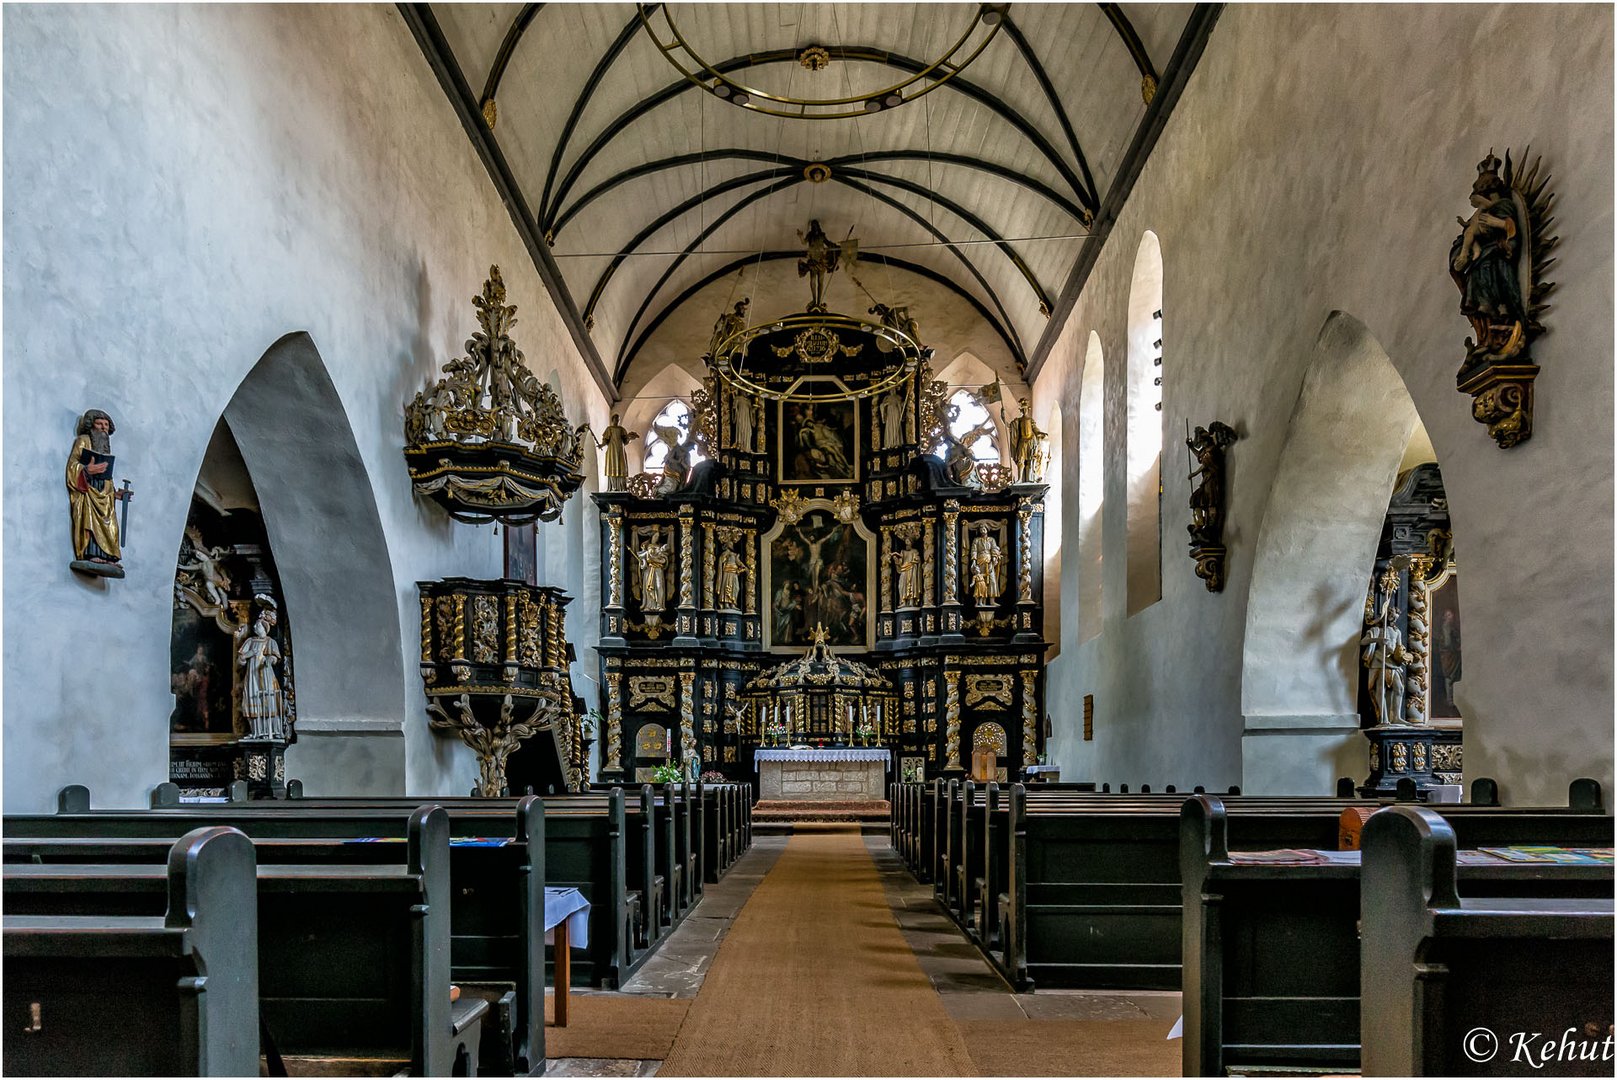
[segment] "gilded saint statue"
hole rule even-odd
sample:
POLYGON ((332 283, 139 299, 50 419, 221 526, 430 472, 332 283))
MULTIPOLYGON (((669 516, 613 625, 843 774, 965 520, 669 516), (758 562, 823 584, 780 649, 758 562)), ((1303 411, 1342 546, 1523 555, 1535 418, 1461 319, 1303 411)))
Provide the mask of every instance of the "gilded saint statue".
POLYGON ((74 559, 70 565, 73 569, 99 576, 122 577, 120 531, 116 511, 120 495, 115 489, 111 471, 115 462, 109 441, 116 427, 109 415, 99 409, 90 409, 80 417, 66 469, 66 482, 70 506, 71 536, 74 559))
POLYGON ((908 546, 902 550, 890 553, 890 557, 894 563, 897 573, 898 608, 911 608, 919 606, 921 599, 920 571, 921 553, 908 546))
POLYGON ((1038 427, 1031 414, 1030 399, 1023 398, 1019 400, 1021 415, 1010 424, 1010 447, 1017 474, 1017 483, 1038 483, 1043 481, 1045 449, 1048 438, 1047 434, 1038 427))
POLYGON ((708 351, 710 356, 716 356, 720 345, 728 339, 746 328, 750 303, 750 299, 745 297, 735 303, 733 310, 721 314, 714 327, 708 351))
POLYGON ((991 606, 1004 591, 1005 558, 996 539, 990 535, 988 522, 980 522, 977 527, 977 536, 971 541, 970 556, 973 596, 978 607, 991 606))
POLYGON ((628 443, 640 438, 639 433, 627 431, 620 423, 620 414, 612 413, 610 424, 597 441, 598 449, 604 450, 604 474, 606 478, 608 491, 625 491, 628 471, 626 449, 628 443))
POLYGON ((670 561, 669 544, 663 541, 661 531, 655 529, 635 554, 640 570, 642 611, 648 615, 659 614, 667 607, 668 598, 665 573, 670 561))
POLYGON ((718 562, 718 589, 719 607, 724 610, 739 610, 740 591, 742 578, 746 572, 746 567, 742 558, 732 547, 726 546, 720 554, 718 562))
POLYGON ((798 235, 805 244, 805 255, 797 261, 799 277, 809 277, 811 297, 808 312, 825 312, 824 296, 829 277, 837 271, 840 265, 840 248, 829 240, 817 219, 812 219, 807 234, 800 231, 798 235))
POLYGON ((240 669, 241 716, 249 728, 249 738, 257 740, 286 740, 286 700, 276 669, 281 660, 281 653, 273 632, 278 620, 276 603, 271 597, 260 594, 253 598, 260 611, 250 629, 243 627, 237 631, 237 664, 240 669))

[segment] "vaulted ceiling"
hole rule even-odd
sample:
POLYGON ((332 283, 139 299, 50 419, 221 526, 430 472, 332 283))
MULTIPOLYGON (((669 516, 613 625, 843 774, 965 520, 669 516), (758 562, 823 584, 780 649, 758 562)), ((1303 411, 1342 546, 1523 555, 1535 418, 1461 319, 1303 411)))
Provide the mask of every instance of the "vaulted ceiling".
POLYGON ((832 281, 831 307, 860 315, 873 301, 908 302, 930 341, 948 356, 969 345, 988 365, 1019 382, 1047 347, 1052 315, 1063 318, 1087 241, 1097 245, 1165 113, 1195 56, 1210 24, 1205 5, 1025 4, 539 4, 406 4, 402 9, 496 180, 587 356, 614 392, 674 359, 694 361, 704 351, 713 322, 732 300, 751 294, 754 320, 804 309, 809 294, 794 272, 807 222, 817 218, 833 240, 858 239, 858 263, 832 281), (847 108, 770 103, 769 95, 800 102, 850 98, 847 108), (905 79, 911 83, 879 108, 864 100, 905 79), (765 109, 791 113, 846 112, 838 120, 772 115, 765 109), (663 47, 702 81, 682 75, 663 47), (935 340, 945 326, 959 347, 935 340))

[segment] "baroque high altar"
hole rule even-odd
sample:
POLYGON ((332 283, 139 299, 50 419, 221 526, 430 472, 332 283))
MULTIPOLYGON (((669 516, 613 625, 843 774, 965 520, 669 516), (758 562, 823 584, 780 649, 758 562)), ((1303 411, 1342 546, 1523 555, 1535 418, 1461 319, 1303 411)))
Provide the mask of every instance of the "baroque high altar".
POLYGON ((1001 780, 1036 761, 1042 747, 1044 703, 1042 447, 1036 438, 1013 439, 1017 466, 980 466, 950 433, 944 384, 935 382, 916 324, 902 309, 872 308, 876 321, 829 312, 820 301, 836 256, 815 252, 813 227, 801 269, 814 286, 809 310, 749 326, 745 299, 716 326, 689 436, 664 429, 669 464, 662 475, 608 476, 610 490, 594 495, 602 513, 602 636, 598 647, 605 712, 602 780, 641 780, 669 761, 750 781, 755 749, 782 741, 886 746, 904 778, 960 775, 992 751, 1001 780), (829 652, 849 676, 817 689, 804 656, 829 652), (695 445, 709 455, 692 470, 686 464, 695 445))

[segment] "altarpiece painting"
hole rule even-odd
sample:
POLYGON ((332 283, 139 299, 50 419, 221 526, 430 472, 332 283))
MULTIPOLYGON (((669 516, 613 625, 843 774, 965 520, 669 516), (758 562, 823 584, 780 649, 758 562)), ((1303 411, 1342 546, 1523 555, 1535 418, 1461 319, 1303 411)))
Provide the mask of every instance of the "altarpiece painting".
POLYGON ((792 524, 783 524, 768 545, 769 646, 776 648, 808 646, 816 626, 824 625, 831 647, 868 648, 871 642, 871 540, 857 524, 841 522, 829 509, 812 509, 792 524))

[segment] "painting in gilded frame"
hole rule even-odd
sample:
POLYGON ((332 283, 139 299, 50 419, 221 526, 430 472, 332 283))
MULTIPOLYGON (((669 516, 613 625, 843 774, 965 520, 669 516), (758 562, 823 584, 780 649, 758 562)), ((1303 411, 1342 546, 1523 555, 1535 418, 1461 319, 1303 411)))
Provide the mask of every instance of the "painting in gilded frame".
POLYGON ((874 564, 871 555, 873 540, 857 523, 841 523, 824 500, 816 500, 797 522, 778 525, 766 539, 766 624, 771 649, 809 646, 816 625, 824 625, 832 648, 867 649, 873 640, 871 601, 874 564))
POLYGON ((847 483, 857 482, 858 441, 857 406, 853 400, 841 401, 782 401, 779 406, 778 440, 780 482, 784 484, 847 483))

